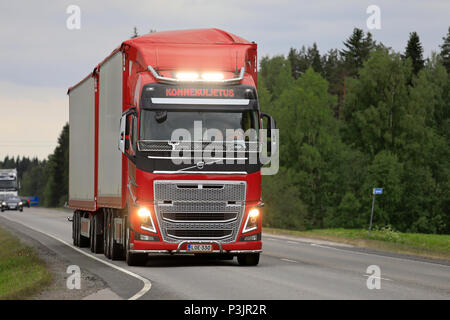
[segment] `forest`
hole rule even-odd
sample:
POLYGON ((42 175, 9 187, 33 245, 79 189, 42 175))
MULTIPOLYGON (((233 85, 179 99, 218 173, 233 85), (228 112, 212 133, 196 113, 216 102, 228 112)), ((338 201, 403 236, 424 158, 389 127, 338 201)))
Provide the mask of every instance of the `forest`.
MULTIPOLYGON (((368 226, 372 203, 372 189, 376 187, 384 188, 383 195, 377 196, 374 211, 374 224, 381 227, 388 226, 398 231, 427 233, 450 234, 450 118, 450 30, 443 36, 439 51, 426 58, 418 33, 411 31, 403 52, 396 52, 391 48, 373 39, 371 33, 355 28, 339 49, 333 49, 321 54, 316 43, 311 46, 298 48, 292 47, 286 56, 261 57, 258 78, 258 97, 261 110, 275 117, 280 133, 280 169, 276 176, 263 176, 264 226, 297 230, 320 228, 364 228, 368 226)), ((68 156, 69 128, 67 123, 59 136, 57 147, 47 159, 43 160, 7 156, 0 163, 1 168, 18 168, 21 185, 20 195, 39 196, 41 205, 48 207, 63 206, 67 200, 68 186, 68 156)))

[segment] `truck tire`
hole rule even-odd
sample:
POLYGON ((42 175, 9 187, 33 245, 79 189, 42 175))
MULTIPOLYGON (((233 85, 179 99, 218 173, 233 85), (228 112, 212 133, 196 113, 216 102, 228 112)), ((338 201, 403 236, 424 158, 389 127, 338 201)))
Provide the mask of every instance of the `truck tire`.
POLYGON ((128 222, 125 227, 126 231, 125 242, 125 258, 128 266, 143 266, 146 264, 147 260, 147 256, 146 254, 138 253, 131 253, 130 250, 130 241, 129 243, 130 235, 130 229, 128 226, 128 222))
POLYGON ((114 237, 115 231, 114 227, 115 225, 114 223, 115 213, 114 209, 110 209, 109 218, 110 223, 109 224, 109 258, 112 260, 124 260, 125 256, 124 253, 123 246, 115 242, 114 237))
POLYGON ((104 254, 109 260, 110 256, 109 241, 110 239, 109 234, 110 228, 109 226, 110 222, 110 218, 109 209, 103 209, 104 211, 104 241, 103 239, 104 247, 104 254))
POLYGON ((253 253, 249 254, 239 254, 237 257, 237 258, 239 265, 244 266, 254 266, 258 265, 260 256, 260 253, 253 253))
POLYGON ((93 226, 93 236, 91 241, 93 242, 92 249, 93 249, 93 253, 103 253, 103 237, 102 232, 98 232, 102 230, 102 228, 103 222, 101 214, 98 213, 93 216, 92 222, 93 226))
POLYGON ((77 228, 77 217, 76 210, 73 214, 72 219, 72 232, 73 244, 74 246, 78 246, 77 228))
POLYGON ((94 233, 95 235, 94 226, 94 216, 92 216, 91 219, 90 227, 89 231, 90 239, 90 251, 93 252, 94 252, 94 233))
POLYGON ((89 238, 84 237, 86 236, 81 235, 81 220, 82 216, 81 212, 78 212, 77 217, 78 215, 77 221, 78 221, 77 225, 78 227, 77 229, 78 245, 80 248, 83 247, 88 247, 90 243, 89 242, 89 238))

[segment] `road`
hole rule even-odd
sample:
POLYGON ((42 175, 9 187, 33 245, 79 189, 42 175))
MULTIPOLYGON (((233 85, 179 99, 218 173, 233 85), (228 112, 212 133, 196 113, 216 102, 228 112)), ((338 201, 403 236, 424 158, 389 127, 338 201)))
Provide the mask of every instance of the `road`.
POLYGON ((217 261, 184 256, 152 256, 145 267, 128 267, 124 261, 109 261, 101 254, 92 254, 87 247, 82 249, 83 254, 72 247, 71 223, 66 220, 70 213, 65 211, 39 208, 25 208, 23 213, 8 211, 0 214, 0 224, 24 233, 40 242, 72 263, 102 278, 113 292, 123 299, 128 299, 140 292, 139 299, 314 299, 450 299, 450 262, 437 262, 386 253, 364 250, 337 244, 298 238, 281 237, 269 235, 263 235, 263 253, 258 267, 240 267, 235 259, 231 261, 217 261), (373 264, 380 268, 380 289, 368 289, 367 285, 368 277, 367 268, 373 264), (152 285, 143 290, 145 280, 152 285))

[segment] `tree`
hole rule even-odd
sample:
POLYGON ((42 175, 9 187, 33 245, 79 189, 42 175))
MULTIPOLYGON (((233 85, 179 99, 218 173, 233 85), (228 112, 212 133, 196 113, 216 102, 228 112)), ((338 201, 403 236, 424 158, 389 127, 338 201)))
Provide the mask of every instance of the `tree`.
POLYGON ((53 154, 49 156, 48 164, 46 168, 46 174, 48 177, 44 192, 44 196, 45 200, 44 205, 50 207, 63 206, 67 200, 68 194, 68 171, 69 149, 69 126, 67 123, 63 128, 63 129, 58 139, 58 144, 53 154))
POLYGON ((410 58, 412 62, 413 72, 416 76, 420 70, 424 67, 423 50, 423 48, 418 35, 416 32, 412 32, 411 34, 410 32, 410 37, 407 44, 404 55, 406 59, 410 58))
POLYGON ((314 43, 312 47, 308 48, 307 55, 307 57, 309 61, 309 66, 313 68, 314 71, 320 74, 323 74, 322 60, 316 43, 314 43))
POLYGON ((286 89, 290 87, 294 82, 292 75, 290 62, 284 56, 281 55, 270 58, 266 56, 262 58, 260 64, 260 77, 259 81, 261 86, 266 88, 270 94, 273 100, 274 99, 278 98, 281 93, 286 89))
POLYGON ((346 126, 343 131, 346 142, 354 146, 363 152, 373 157, 382 150, 389 150, 393 152, 402 145, 401 139, 403 119, 407 108, 408 98, 408 91, 407 82, 410 77, 411 67, 409 61, 403 61, 398 54, 390 53, 382 48, 372 53, 369 59, 361 70, 359 79, 352 79, 348 80, 349 92, 345 99, 343 111, 346 122, 346 126))
POLYGON ((444 42, 442 43, 444 44, 440 45, 441 50, 440 55, 442 59, 442 63, 445 67, 448 73, 450 74, 450 26, 448 29, 448 32, 446 36, 442 38, 444 42))
POLYGON ((131 37, 131 39, 135 38, 139 36, 136 25, 133 29, 133 33, 131 37))
POLYGON ((402 200, 404 189, 404 185, 402 182, 403 166, 394 153, 384 150, 376 155, 368 169, 368 174, 365 182, 363 186, 363 209, 366 213, 366 223, 369 223, 369 218, 372 200, 372 191, 374 187, 383 187, 383 195, 377 198, 375 205, 374 223, 383 225, 384 226, 392 223, 396 216, 398 216, 402 208, 402 200))
POLYGON ((344 42, 345 49, 341 50, 340 53, 344 60, 346 67, 348 76, 353 77, 358 76, 358 69, 362 67, 364 61, 368 59, 370 52, 374 50, 377 44, 373 40, 370 31, 365 37, 363 29, 354 28, 352 35, 344 42))

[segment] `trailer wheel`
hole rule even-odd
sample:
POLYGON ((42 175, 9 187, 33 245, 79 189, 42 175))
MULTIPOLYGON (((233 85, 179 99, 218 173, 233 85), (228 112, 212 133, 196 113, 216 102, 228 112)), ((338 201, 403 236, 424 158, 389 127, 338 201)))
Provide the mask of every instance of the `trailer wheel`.
POLYGON ((77 218, 78 224, 77 222, 78 229, 77 227, 78 245, 80 247, 87 247, 90 245, 89 240, 89 238, 84 237, 86 236, 81 235, 81 220, 82 216, 81 212, 78 212, 78 220, 77 218))
POLYGON ((90 251, 93 252, 94 252, 94 218, 92 215, 91 219, 89 231, 90 239, 90 251))
POLYGON ((104 209, 104 241, 103 239, 104 247, 104 254, 108 259, 110 258, 109 239, 110 241, 109 232, 110 227, 109 229, 110 218, 109 209, 104 209))
POLYGON ((99 235, 99 230, 101 230, 102 221, 100 221, 101 215, 98 213, 93 216, 92 222, 93 228, 93 236, 92 240, 93 244, 92 248, 94 253, 103 253, 103 235, 100 233, 99 235))
POLYGON ((109 220, 110 221, 109 226, 109 246, 110 254, 109 252, 110 259, 115 260, 122 260, 125 258, 124 253, 123 246, 115 242, 114 237, 115 233, 115 229, 114 218, 115 218, 114 209, 110 209, 109 220))
POLYGON ((72 219, 72 232, 73 244, 74 246, 78 246, 77 228, 77 211, 74 211, 72 219))
POLYGON ((237 257, 237 258, 239 265, 244 266, 254 266, 258 265, 259 261, 260 255, 259 253, 252 253, 250 254, 239 254, 237 257))

